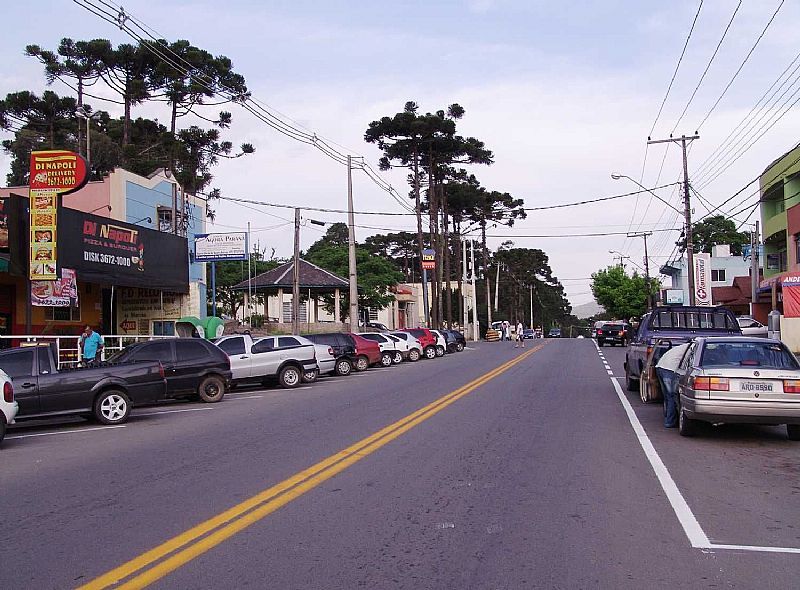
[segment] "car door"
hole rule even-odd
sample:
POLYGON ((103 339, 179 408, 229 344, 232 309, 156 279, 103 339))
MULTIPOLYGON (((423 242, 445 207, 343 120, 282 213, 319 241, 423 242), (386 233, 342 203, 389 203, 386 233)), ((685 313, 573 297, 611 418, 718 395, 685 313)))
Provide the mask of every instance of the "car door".
POLYGON ((280 357, 281 353, 276 346, 276 338, 271 336, 262 338, 255 342, 251 349, 252 357, 252 378, 262 378, 275 376, 280 365, 280 357))
POLYGON ((15 398, 19 406, 19 415, 21 416, 39 413, 40 407, 38 392, 38 381, 34 373, 35 350, 31 348, 22 348, 4 353, 0 358, 0 368, 11 378, 14 389, 15 398))
POLYGON ((197 390, 204 375, 204 369, 213 362, 209 351, 200 339, 178 339, 174 341, 175 357, 175 376, 173 393, 190 393, 197 390))
POLYGON ((252 357, 248 347, 251 343, 243 336, 228 337, 217 343, 218 347, 229 356, 233 380, 240 380, 250 378, 252 374, 252 357))
POLYGON ((177 379, 175 356, 172 339, 165 339, 152 341, 137 345, 130 359, 133 361, 160 361, 164 369, 167 386, 167 393, 172 394, 176 385, 177 379))
POLYGON ((680 399, 680 395, 688 393, 689 385, 689 380, 692 374, 693 365, 698 346, 697 342, 692 342, 685 353, 678 366, 676 373, 678 381, 678 396, 680 399))
POLYGON ((41 413, 49 413, 66 412, 91 408, 93 401, 93 395, 91 389, 93 382, 85 376, 86 369, 80 369, 72 371, 56 372, 51 365, 50 355, 42 347, 38 352, 37 368, 38 372, 38 394, 41 413))

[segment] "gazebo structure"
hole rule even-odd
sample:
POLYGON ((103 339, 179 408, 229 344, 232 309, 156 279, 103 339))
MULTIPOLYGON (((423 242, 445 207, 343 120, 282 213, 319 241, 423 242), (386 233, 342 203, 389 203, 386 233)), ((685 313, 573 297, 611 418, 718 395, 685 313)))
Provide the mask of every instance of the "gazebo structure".
MULTIPOLYGON (((300 258, 299 265, 299 279, 300 293, 309 297, 309 305, 313 300, 313 317, 307 307, 307 321, 302 323, 319 323, 319 296, 333 294, 335 302, 334 311, 334 322, 341 323, 340 304, 342 290, 347 291, 349 284, 347 280, 300 258)), ((249 295, 270 296, 277 296, 279 314, 278 319, 280 323, 283 319, 284 295, 287 291, 291 297, 293 286, 294 262, 290 261, 235 285, 231 289, 238 291, 243 291, 245 299, 244 304, 245 309, 249 309, 250 304, 249 295)))

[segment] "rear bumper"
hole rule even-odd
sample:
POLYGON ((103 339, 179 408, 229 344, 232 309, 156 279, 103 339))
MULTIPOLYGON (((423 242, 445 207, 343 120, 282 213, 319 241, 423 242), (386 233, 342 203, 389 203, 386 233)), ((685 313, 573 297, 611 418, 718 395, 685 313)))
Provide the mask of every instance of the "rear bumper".
POLYGON ((751 423, 774 424, 800 424, 800 402, 750 401, 712 400, 695 399, 681 395, 680 402, 682 408, 689 418, 715 423, 751 423))

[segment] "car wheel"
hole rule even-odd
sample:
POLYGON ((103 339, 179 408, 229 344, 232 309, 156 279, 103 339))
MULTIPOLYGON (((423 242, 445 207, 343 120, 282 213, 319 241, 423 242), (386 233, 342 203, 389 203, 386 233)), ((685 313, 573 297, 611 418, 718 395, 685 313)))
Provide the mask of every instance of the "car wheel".
POLYGON ((316 381, 319 375, 319 369, 315 369, 313 370, 304 372, 302 378, 302 383, 312 383, 316 381))
POLYGON ((638 380, 631 377, 629 371, 627 363, 626 364, 625 370, 626 386, 628 391, 637 391, 638 385, 638 380))
POLYGON ((426 358, 428 359, 432 359, 436 357, 436 348, 433 346, 428 346, 427 348, 426 346, 424 353, 426 358))
POLYGON ((198 394, 201 400, 206 403, 214 403, 218 402, 223 398, 225 391, 225 386, 223 380, 217 376, 207 376, 200 384, 198 390, 198 394))
MULTIPOLYGON (((794 441, 800 441, 800 425, 794 424, 786 424, 788 439, 794 441)), ((0 436, 0 440, 3 438, 0 436)))
POLYGON ((456 351, 459 352, 463 351, 465 347, 463 343, 458 342, 456 345, 456 351))
POLYGON ((7 430, 7 426, 5 417, 4 415, 0 415, 0 442, 1 444, 5 436, 7 430))
POLYGON ((437 357, 441 357, 445 355, 446 352, 444 347, 442 346, 437 346, 435 352, 437 357))
POLYGON ((278 381, 282 388, 294 388, 298 386, 302 379, 302 374, 300 369, 292 365, 283 367, 278 375, 278 381))
POLYGON ((343 358, 337 361, 335 367, 335 371, 336 375, 340 376, 344 376, 348 375, 352 372, 353 366, 351 362, 347 359, 343 358))
POLYGON ((393 360, 394 364, 399 364, 402 362, 403 358, 402 353, 398 351, 393 355, 393 360))
POLYGON ((102 424, 119 424, 124 422, 128 419, 131 409, 131 403, 125 394, 118 390, 108 390, 101 393, 96 399, 93 408, 94 418, 102 424))
POLYGON ((369 359, 365 356, 361 355, 356 358, 354 369, 359 372, 362 372, 367 370, 369 366, 369 359))
POLYGON ((419 360, 421 356, 421 355, 418 349, 414 348, 409 351, 409 353, 408 357, 410 362, 415 362, 419 360))
POLYGON ((653 401, 652 394, 652 389, 650 386, 650 380, 645 378, 640 378, 639 387, 641 401, 646 404, 647 404, 653 401))
POLYGON ((393 355, 388 352, 384 352, 386 353, 382 353, 380 362, 382 367, 387 367, 392 365, 393 361, 393 355))
POLYGON ((679 425, 678 423, 679 433, 681 436, 690 437, 696 435, 697 431, 698 421, 688 418, 684 409, 681 407, 679 414, 679 425))

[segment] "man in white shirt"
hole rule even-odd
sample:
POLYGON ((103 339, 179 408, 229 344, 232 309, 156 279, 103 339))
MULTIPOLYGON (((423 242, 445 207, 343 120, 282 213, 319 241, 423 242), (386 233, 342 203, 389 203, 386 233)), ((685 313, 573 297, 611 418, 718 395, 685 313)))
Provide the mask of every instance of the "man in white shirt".
POLYGON ((677 370, 690 343, 680 345, 673 346, 660 358, 656 366, 656 373, 658 377, 662 393, 664 397, 666 410, 664 421, 665 428, 673 428, 678 425, 677 402, 677 389, 678 381, 677 370))
POLYGON ((525 347, 525 345, 523 337, 524 327, 521 321, 518 321, 515 334, 517 342, 516 341, 515 347, 525 347))

